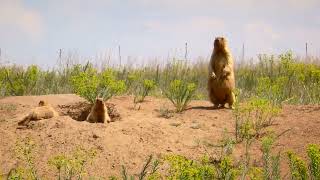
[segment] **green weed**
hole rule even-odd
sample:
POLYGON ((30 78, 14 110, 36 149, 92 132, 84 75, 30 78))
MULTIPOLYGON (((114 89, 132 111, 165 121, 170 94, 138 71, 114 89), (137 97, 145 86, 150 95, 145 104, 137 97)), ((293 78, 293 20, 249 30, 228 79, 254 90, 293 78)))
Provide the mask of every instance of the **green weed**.
POLYGON ((194 83, 188 83, 184 81, 180 80, 175 80, 171 82, 169 87, 167 91, 166 89, 164 92, 166 96, 173 104, 176 108, 177 113, 178 112, 181 112, 186 109, 187 106, 189 102, 190 102, 194 95, 195 94, 196 86, 194 83))

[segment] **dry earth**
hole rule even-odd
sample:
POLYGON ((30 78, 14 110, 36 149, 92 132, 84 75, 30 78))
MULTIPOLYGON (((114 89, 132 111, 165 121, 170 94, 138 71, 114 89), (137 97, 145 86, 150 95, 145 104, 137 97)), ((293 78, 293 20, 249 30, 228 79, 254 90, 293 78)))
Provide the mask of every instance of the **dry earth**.
MULTIPOLYGON (((36 156, 36 164, 40 175, 52 180, 55 172, 47 163, 48 159, 57 154, 70 151, 79 146, 97 149, 98 153, 92 164, 88 166, 88 172, 93 176, 107 177, 111 175, 119 175, 121 165, 125 165, 131 173, 138 172, 148 155, 152 154, 158 157, 169 153, 180 154, 193 159, 199 158, 206 153, 213 155, 219 150, 209 145, 217 144, 222 135, 225 127, 231 135, 235 127, 231 110, 225 109, 214 110, 210 108, 210 103, 206 101, 193 101, 188 110, 181 114, 176 114, 170 119, 159 117, 159 109, 164 106, 174 109, 167 100, 148 97, 145 102, 140 105, 140 110, 133 109, 133 97, 115 97, 109 101, 115 104, 122 117, 120 120, 107 124, 93 124, 85 122, 75 121, 68 116, 64 116, 35 122, 28 129, 17 129, 17 123, 23 115, 29 112, 42 99, 47 100, 59 113, 64 114, 61 105, 70 105, 85 101, 76 95, 69 94, 67 95, 25 96, 17 97, 8 97, 0 100, 0 171, 5 174, 12 168, 16 167, 19 163, 14 154, 15 143, 19 138, 30 137, 37 143, 36 156)), ((307 143, 320 143, 320 106, 284 106, 283 111, 272 128, 279 134, 288 129, 292 129, 280 137, 276 144, 275 152, 280 150, 282 154, 289 149, 296 151, 299 155, 306 157, 305 151, 307 143)), ((260 159, 261 155, 260 146, 256 141, 251 151, 254 159, 260 159)), ((283 154, 281 162, 282 173, 286 180, 288 169, 286 165, 286 158, 283 154)), ((235 149, 235 158, 239 160, 244 148, 238 144, 235 149)))

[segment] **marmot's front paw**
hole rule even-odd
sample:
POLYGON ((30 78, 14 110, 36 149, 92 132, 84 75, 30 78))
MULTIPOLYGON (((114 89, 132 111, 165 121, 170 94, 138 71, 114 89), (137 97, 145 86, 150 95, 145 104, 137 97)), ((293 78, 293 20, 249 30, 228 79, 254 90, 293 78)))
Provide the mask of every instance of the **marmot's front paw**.
POLYGON ((216 79, 216 75, 213 71, 211 74, 211 78, 216 79))

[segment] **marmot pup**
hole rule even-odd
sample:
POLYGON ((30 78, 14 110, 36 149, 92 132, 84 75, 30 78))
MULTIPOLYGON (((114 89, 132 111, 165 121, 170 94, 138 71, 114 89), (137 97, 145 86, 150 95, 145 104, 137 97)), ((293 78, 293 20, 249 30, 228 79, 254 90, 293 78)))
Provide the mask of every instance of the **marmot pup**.
POLYGON ((108 114, 108 110, 104 103, 102 98, 97 98, 86 120, 87 121, 93 123, 98 123, 110 122, 111 120, 108 114))
POLYGON ((227 40, 223 37, 217 37, 214 42, 214 49, 210 60, 209 67, 208 87, 209 99, 213 103, 215 108, 224 107, 227 102, 232 109, 235 101, 235 96, 233 92, 235 88, 235 79, 234 74, 233 59, 227 45, 227 40))

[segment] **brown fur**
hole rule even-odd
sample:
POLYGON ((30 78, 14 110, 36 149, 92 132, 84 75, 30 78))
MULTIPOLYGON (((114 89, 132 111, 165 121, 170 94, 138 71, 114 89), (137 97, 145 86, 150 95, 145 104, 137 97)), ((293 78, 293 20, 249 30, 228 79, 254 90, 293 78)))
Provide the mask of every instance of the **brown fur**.
POLYGON ((47 106, 49 104, 45 101, 43 100, 40 100, 38 104, 39 108, 41 106, 47 106))
POLYGON ((26 125, 31 121, 37 121, 43 119, 47 119, 58 116, 60 115, 46 102, 42 100, 38 103, 38 107, 35 108, 19 122, 18 121, 18 125, 26 125))
POLYGON ((97 98, 96 101, 93 106, 90 113, 89 114, 86 120, 87 121, 93 123, 98 123, 110 122, 111 120, 108 114, 108 110, 105 105, 102 98, 97 98))
POLYGON ((224 107, 227 102, 232 109, 235 101, 235 96, 233 92, 235 85, 234 69, 233 64, 233 59, 229 50, 226 39, 222 37, 217 37, 214 42, 214 49, 210 60, 209 69, 208 86, 209 100, 213 103, 215 108, 220 106, 224 107))

